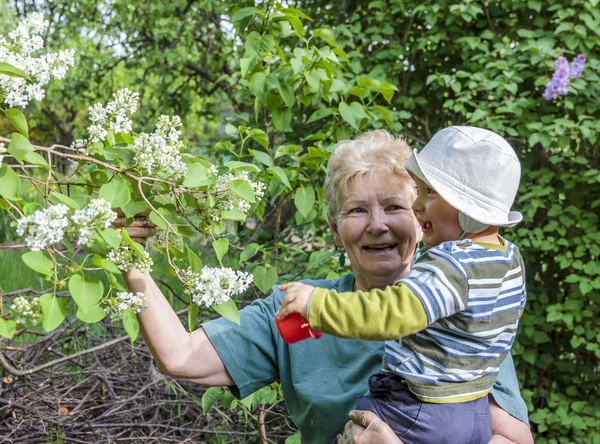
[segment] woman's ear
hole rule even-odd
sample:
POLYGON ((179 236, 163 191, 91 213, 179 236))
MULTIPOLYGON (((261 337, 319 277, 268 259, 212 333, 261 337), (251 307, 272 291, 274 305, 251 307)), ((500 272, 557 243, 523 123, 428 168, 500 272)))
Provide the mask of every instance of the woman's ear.
POLYGON ((343 247, 343 243, 339 234, 338 226, 336 222, 328 215, 328 219, 329 227, 337 247, 343 247))

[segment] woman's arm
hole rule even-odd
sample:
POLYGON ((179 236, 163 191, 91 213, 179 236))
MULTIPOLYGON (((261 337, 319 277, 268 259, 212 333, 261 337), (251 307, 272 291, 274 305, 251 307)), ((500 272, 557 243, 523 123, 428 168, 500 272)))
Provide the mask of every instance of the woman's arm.
POLYGON ((232 386, 234 382, 202 327, 189 334, 186 330, 161 291, 151 277, 143 274, 137 270, 132 270, 123 274, 128 287, 131 292, 143 292, 146 297, 147 308, 142 310, 137 316, 140 324, 142 334, 161 372, 170 376, 188 379, 207 386, 232 386))

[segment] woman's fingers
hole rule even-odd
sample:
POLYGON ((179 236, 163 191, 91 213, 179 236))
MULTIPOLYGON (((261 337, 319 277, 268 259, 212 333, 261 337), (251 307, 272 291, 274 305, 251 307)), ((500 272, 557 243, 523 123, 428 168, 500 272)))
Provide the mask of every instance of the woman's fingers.
POLYGON ((371 422, 375 420, 380 420, 373 412, 369 411, 352 410, 349 414, 350 419, 355 423, 360 425, 366 428, 371 422))

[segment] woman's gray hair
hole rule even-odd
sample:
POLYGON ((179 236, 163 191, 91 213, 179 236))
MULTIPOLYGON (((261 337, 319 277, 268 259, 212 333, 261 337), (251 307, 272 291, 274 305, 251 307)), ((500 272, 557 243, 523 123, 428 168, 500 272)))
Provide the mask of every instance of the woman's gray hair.
POLYGON ((376 174, 387 174, 401 181, 412 187, 414 183, 404 166, 411 153, 411 147, 401 138, 397 138, 384 130, 375 130, 364 133, 356 139, 339 142, 336 147, 328 162, 328 170, 324 186, 329 217, 336 222, 339 215, 350 184, 358 177, 366 177, 376 174))

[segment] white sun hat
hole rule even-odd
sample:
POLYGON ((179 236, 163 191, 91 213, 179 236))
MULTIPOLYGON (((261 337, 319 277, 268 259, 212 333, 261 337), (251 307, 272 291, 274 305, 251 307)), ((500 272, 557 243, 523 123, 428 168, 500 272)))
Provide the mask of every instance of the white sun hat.
POLYGON ((431 186, 447 203, 467 216, 483 224, 498 226, 514 226, 522 220, 522 214, 510 210, 514 201, 519 184, 521 171, 519 161, 513 149, 503 137, 491 131, 481 128, 465 126, 453 126, 438 131, 421 151, 414 150, 405 166, 407 170, 431 186))

